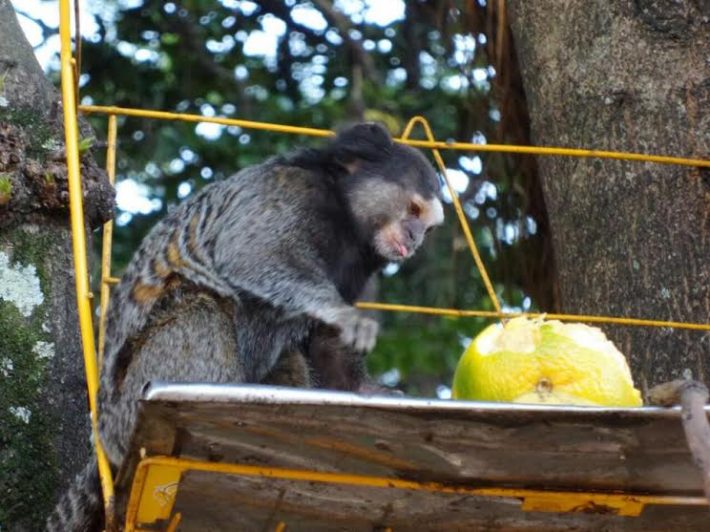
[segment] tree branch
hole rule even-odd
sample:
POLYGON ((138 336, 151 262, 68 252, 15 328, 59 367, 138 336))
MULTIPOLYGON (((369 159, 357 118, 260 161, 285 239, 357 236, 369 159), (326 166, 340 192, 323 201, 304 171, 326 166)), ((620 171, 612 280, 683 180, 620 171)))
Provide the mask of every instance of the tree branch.
POLYGON ((704 408, 708 400, 709 394, 707 387, 701 382, 690 380, 676 380, 658 385, 649 391, 649 402, 661 406, 671 406, 681 404, 682 422, 688 444, 695 463, 702 471, 705 495, 710 502, 710 428, 704 408))
POLYGON ((42 43, 37 46, 41 46, 44 42, 50 36, 58 33, 58 29, 49 26, 40 19, 33 17, 26 12, 19 8, 15 7, 15 12, 19 15, 26 18, 39 26, 42 32, 42 43))
POLYGON ((352 25, 346 16, 336 10, 331 0, 313 0, 313 4, 320 10, 328 23, 336 28, 351 53, 352 61, 360 65, 366 78, 375 82, 379 81, 379 76, 377 70, 371 57, 364 49, 359 41, 351 38, 349 31, 352 29, 352 25))

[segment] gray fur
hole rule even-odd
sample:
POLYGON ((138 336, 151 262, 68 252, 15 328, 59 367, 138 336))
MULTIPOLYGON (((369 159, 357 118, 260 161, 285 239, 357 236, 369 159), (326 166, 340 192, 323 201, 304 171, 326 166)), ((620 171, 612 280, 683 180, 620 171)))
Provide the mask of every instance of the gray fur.
POLYGON ((53 532, 83 532, 100 530, 102 505, 99 476, 96 461, 92 460, 75 478, 74 482, 68 491, 64 493, 53 513, 49 516, 46 526, 47 530, 53 532))
MULTIPOLYGON (((346 259, 326 257, 322 249, 341 249, 331 235, 333 214, 324 203, 330 192, 322 184, 334 172, 280 158, 246 169, 224 181, 211 184, 167 215, 145 238, 112 294, 108 313, 106 341, 98 401, 100 438, 114 470, 124 461, 137 412, 137 400, 149 380, 230 383, 248 382, 355 389, 367 379, 362 353, 373 349, 377 333, 377 322, 356 310, 333 279, 361 275, 363 284, 372 272, 363 273, 359 262, 343 263, 346 259), (311 353, 313 365, 309 364, 309 345, 319 346, 311 353)), ((368 243, 377 224, 396 227, 400 216, 406 216, 409 186, 423 195, 436 186, 436 177, 430 165, 413 149, 370 141, 370 134, 387 135, 381 130, 368 125, 364 135, 356 129, 348 130, 354 148, 336 153, 349 161, 364 150, 364 162, 342 167, 360 172, 365 177, 334 186, 343 188, 343 201, 349 202, 353 227, 342 233, 355 239, 346 250, 361 249, 360 234, 368 230, 368 243), (403 170, 394 183, 387 181, 377 160, 384 160, 389 173, 401 157, 403 170)), ((72 530, 72 523, 82 521, 82 502, 87 515, 100 510, 85 497, 64 498, 48 522, 48 530, 72 530)), ((96 479, 85 473, 72 491, 97 490, 96 479)), ((424 235, 410 235, 408 242, 413 253, 424 235)))

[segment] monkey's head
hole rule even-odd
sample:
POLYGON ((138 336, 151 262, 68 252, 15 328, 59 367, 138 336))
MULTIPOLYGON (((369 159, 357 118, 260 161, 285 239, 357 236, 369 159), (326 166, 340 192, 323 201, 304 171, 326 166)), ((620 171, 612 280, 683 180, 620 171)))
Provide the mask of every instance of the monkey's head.
POLYGON ((351 210, 360 231, 370 243, 377 254, 386 261, 400 262, 412 256, 422 243, 426 234, 444 220, 438 176, 430 163, 418 150, 395 142, 384 127, 374 123, 364 123, 355 125, 341 131, 332 142, 329 150, 334 160, 345 172, 342 183, 351 210))

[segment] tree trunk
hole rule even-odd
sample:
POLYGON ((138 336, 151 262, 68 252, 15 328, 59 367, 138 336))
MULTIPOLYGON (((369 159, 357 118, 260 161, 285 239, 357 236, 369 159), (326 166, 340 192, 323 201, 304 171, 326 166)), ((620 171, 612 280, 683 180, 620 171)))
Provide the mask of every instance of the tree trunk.
MULTIPOLYGON (((518 51, 532 120, 532 133, 535 144, 643 152, 703 158, 710 156, 710 3, 706 0, 567 0, 509 1, 510 21, 518 51)), ((698 168, 592 159, 540 157, 539 161, 550 219, 560 282, 562 310, 566 312, 626 316, 707 323, 710 319, 710 172, 698 168)), ((710 382, 710 334, 678 330, 603 326, 611 338, 630 359, 635 378, 645 392, 655 383, 689 375, 710 382)))
MULTIPOLYGON (((81 346, 77 317, 71 249, 71 235, 68 229, 68 200, 60 106, 57 93, 46 79, 18 24, 12 7, 7 0, 0 1, 0 530, 35 530, 41 528, 45 518, 69 480, 87 461, 90 448, 90 430, 81 346)), ((88 226, 96 226, 112 215, 113 192, 104 175, 87 153, 82 158, 88 226)))

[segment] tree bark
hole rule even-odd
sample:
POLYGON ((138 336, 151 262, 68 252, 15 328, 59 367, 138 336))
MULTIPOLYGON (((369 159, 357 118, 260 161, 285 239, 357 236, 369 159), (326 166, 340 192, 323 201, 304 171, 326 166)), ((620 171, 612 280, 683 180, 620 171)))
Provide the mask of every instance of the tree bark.
MULTIPOLYGON (((88 412, 81 345, 77 318, 70 232, 68 228, 68 199, 60 105, 57 93, 46 78, 18 24, 9 0, 0 0, 0 186, 0 530, 40 530, 46 516, 73 475, 86 463, 91 448, 88 412)), ((82 157, 87 226, 97 226, 112 215, 113 193, 106 176, 86 152, 82 157)), ((91 133, 84 126, 81 135, 85 137, 91 133)))
MULTIPOLYGON (((569 0, 509 1, 510 21, 520 60, 532 121, 532 137, 536 144, 642 152, 705 158, 710 155, 710 3, 704 0, 569 0)), ((544 157, 538 158, 551 222, 563 312, 637 317, 709 323, 710 319, 710 172, 698 168, 592 159, 544 157)), ((634 375, 645 393, 651 385, 683 376, 710 382, 710 334, 678 330, 603 326, 609 336, 630 359, 634 375)))

